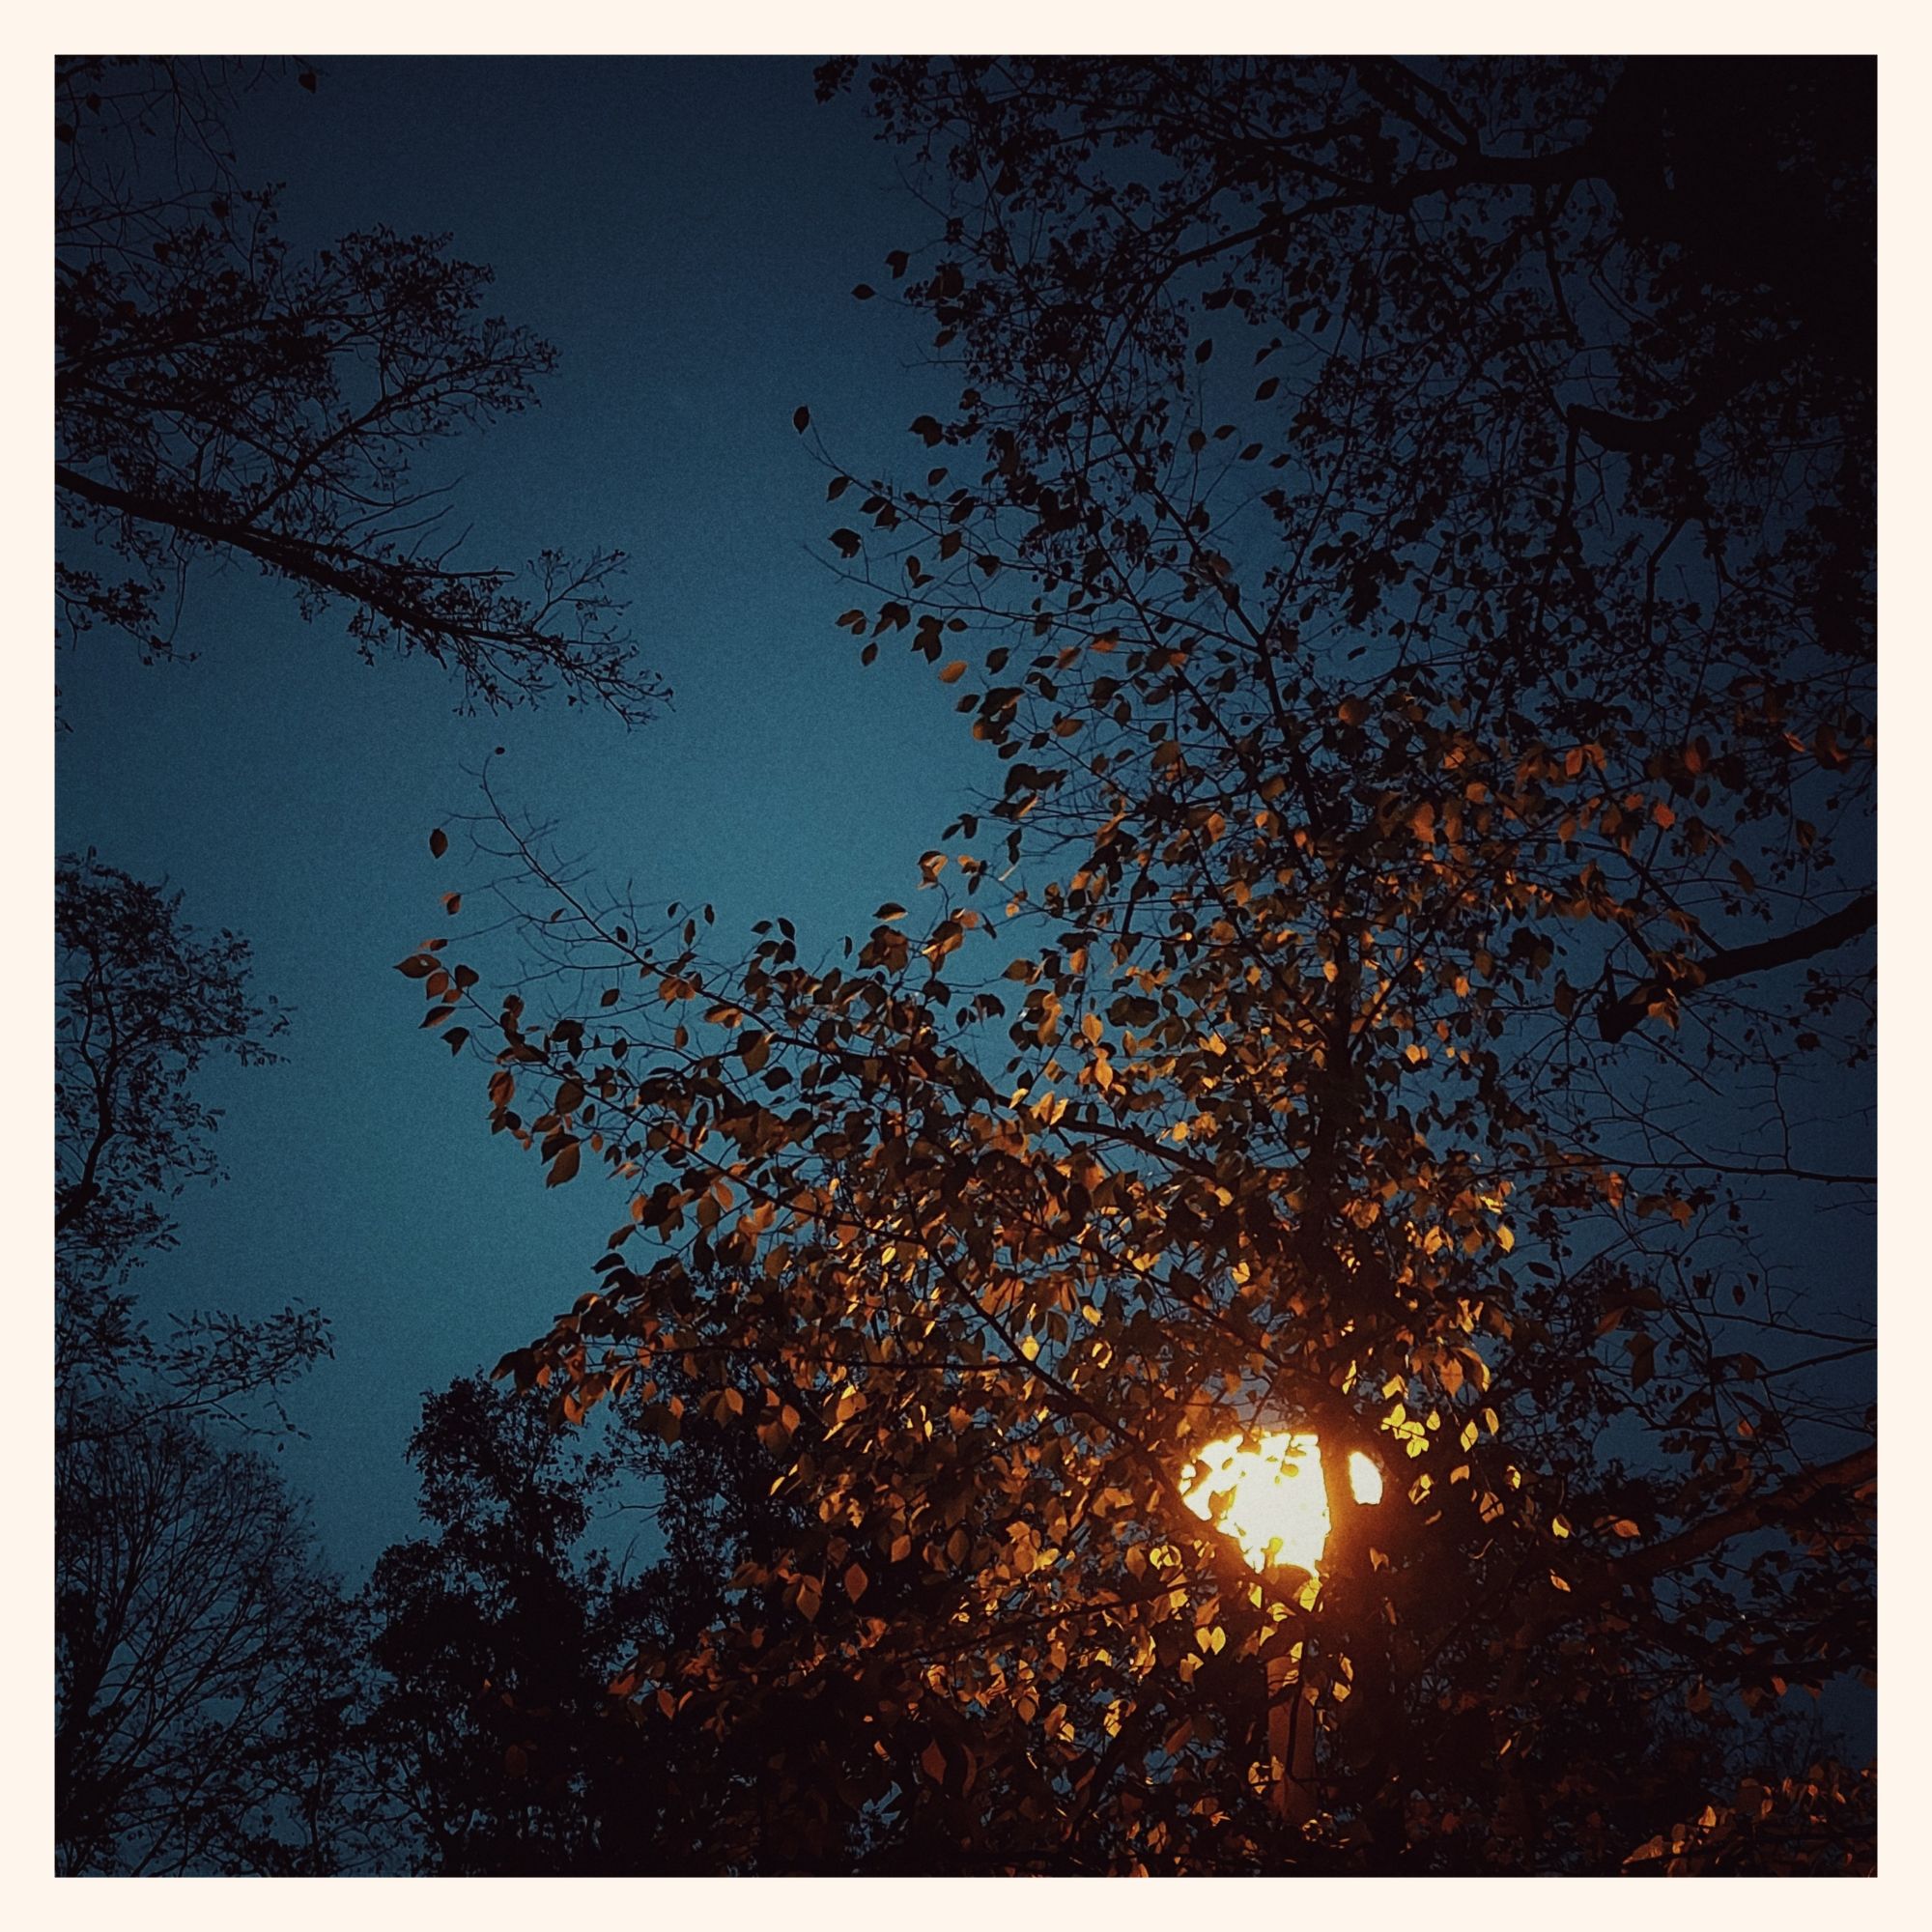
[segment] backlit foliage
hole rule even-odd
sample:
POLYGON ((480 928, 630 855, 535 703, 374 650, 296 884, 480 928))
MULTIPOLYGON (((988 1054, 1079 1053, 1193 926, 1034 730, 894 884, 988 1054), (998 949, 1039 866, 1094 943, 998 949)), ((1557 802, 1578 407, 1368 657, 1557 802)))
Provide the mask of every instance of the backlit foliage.
POLYGON ((823 1714, 772 1760, 773 1793, 878 1863, 911 1840, 923 1870, 1609 1869, 1707 1802, 1706 1782, 1786 1693, 1870 1663, 1870 1415, 1843 1363, 1870 1346, 1853 1313, 1766 1287, 1750 1213, 1767 1189, 1858 1188, 1783 1122, 1852 1099, 1870 1012, 1870 71, 1615 66, 906 61, 869 73, 874 106, 946 205, 942 233, 886 265, 960 380, 953 412, 916 420, 917 481, 853 480, 824 451, 855 639, 923 654, 986 751, 996 784, 921 862, 924 917, 891 899, 838 961, 810 960, 781 918, 738 960, 711 946, 709 910, 652 915, 574 885, 495 803, 479 836, 527 882, 529 990, 498 994, 435 938, 403 961, 451 1042, 487 1056, 490 1126, 527 1145, 554 1185, 600 1165, 625 1202, 590 1292, 504 1369, 552 1390, 561 1421, 613 1400, 673 1441, 693 1410, 757 1442, 802 1527, 733 1578, 736 1607, 690 1645, 641 1656, 622 1684, 640 1722, 752 1749, 772 1700, 807 1698, 823 1714), (1208 1445, 1268 1428, 1317 1435, 1331 1532, 1319 1578, 1263 1570, 1189 1505, 1190 1470, 1208 1445), (1320 1721, 1317 1816, 1293 1825, 1267 1802, 1266 1665, 1320 1721), (1358 1503, 1351 1461, 1379 1472, 1381 1501, 1358 1503))

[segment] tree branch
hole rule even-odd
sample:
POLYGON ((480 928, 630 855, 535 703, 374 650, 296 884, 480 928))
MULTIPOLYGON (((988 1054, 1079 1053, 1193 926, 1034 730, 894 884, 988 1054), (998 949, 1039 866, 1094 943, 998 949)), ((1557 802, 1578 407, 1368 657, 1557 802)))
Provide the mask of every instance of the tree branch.
POLYGON ((1642 1023, 1655 1008, 1705 985, 1762 973, 1834 949, 1872 928, 1876 922, 1876 892, 1871 890, 1820 921, 1772 939, 1710 953, 1701 959, 1662 962, 1660 971, 1621 998, 1599 1008, 1599 1029, 1604 1039, 1614 1044, 1642 1023))

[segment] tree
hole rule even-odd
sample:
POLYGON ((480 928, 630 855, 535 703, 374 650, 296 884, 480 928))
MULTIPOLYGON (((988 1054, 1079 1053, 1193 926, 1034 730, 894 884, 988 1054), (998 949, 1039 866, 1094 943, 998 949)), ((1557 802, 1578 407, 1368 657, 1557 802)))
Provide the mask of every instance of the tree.
MULTIPOLYGON (((368 227, 303 260, 277 234, 275 193, 241 183, 226 124, 243 91, 289 77, 313 93, 316 73, 287 63, 81 57, 57 62, 56 486, 63 538, 56 588, 70 639, 98 626, 128 634, 148 661, 173 652, 185 577, 201 559, 246 560, 289 586, 304 618, 340 607, 365 659, 383 648, 426 654, 459 673, 467 702, 496 706, 556 689, 636 720, 662 695, 615 629, 614 552, 577 561, 547 550, 524 572, 463 560, 443 526, 450 497, 421 471, 443 439, 526 408, 556 359, 550 345, 484 310, 490 270, 451 256, 446 240, 368 227)), ((251 1066, 271 1060, 284 1016, 246 990, 247 943, 188 929, 174 898, 88 854, 57 867, 56 1297, 59 1855, 66 1870, 362 1869, 388 1857, 389 1821, 358 1780, 359 1687, 350 1613, 310 1550, 299 1509, 242 1437, 281 1421, 277 1392, 329 1349, 320 1313, 293 1307, 265 1321, 198 1313, 159 1339, 142 1317, 130 1270, 175 1238, 168 1197, 217 1173, 200 1072, 219 1053, 251 1066)))
POLYGON ((179 922, 180 899, 98 862, 93 853, 57 862, 54 932, 60 959, 56 1013, 56 1232, 83 1244, 111 1271, 171 1237, 159 1199, 193 1179, 213 1178, 216 1170, 209 1139, 220 1116, 195 1099, 190 1083, 211 1052, 227 1052, 244 1065, 270 1064, 276 1057, 268 1043, 287 1027, 272 1001, 258 1007, 246 992, 249 946, 227 930, 206 941, 179 922))
MULTIPOLYGON (((783 1612, 784 1581, 770 1572, 806 1525, 795 1503, 775 1493, 787 1461, 737 1423, 716 1387, 671 1361, 662 1368, 657 1427, 617 1419, 594 1451, 555 1416, 541 1390, 502 1391, 476 1378, 428 1399, 412 1449, 433 1535, 394 1546, 380 1558, 367 1594, 371 1656, 382 1674, 357 1747, 414 1833, 416 1869, 447 1875, 823 1873, 926 1869, 948 1861, 942 1800, 917 1790, 917 1757, 937 1746, 934 1732, 882 1758, 867 1708, 835 1683, 804 1681, 720 1702, 630 1696, 639 1679, 783 1612), (612 1562, 611 1529, 630 1513, 646 1522, 662 1552, 646 1569, 612 1562), (923 1804, 890 1804, 908 1775, 923 1804)), ((820 1612, 827 1627, 880 1616, 923 1618, 924 1578, 850 1572, 820 1612)))
POLYGON ((604 1553, 581 1548, 613 1471, 548 1421, 541 1399, 508 1398, 470 1378, 428 1399, 409 1452, 421 1473, 423 1513, 436 1534, 393 1546, 378 1560, 368 1591, 372 1662, 383 1675, 366 1735, 397 1804, 412 1825, 419 1869, 445 1875, 559 1875, 611 1869, 611 1837, 648 1839, 656 1767, 642 1754, 622 1704, 609 1694, 630 1601, 604 1553))
POLYGON ((56 1786, 57 1859, 64 1872, 331 1871, 366 1862, 364 1837, 379 1825, 350 1785, 340 1717, 354 1699, 355 1663, 343 1605, 278 1475, 245 1438, 282 1422, 278 1392, 328 1350, 328 1328, 317 1310, 292 1307, 260 1321, 217 1312, 189 1315, 164 1339, 154 1336, 128 1283, 141 1261, 175 1238, 165 1203, 191 1180, 218 1178, 212 1137, 220 1116, 198 1095, 196 1078, 216 1054, 255 1066, 271 1060, 284 1015, 249 991, 247 945, 231 934, 200 935, 180 918, 180 899, 89 857, 61 860, 56 876, 56 1786))
POLYGON ((148 660, 172 652, 178 581, 203 556, 242 558, 289 585, 305 619, 341 606, 365 659, 383 648, 426 655, 459 673, 467 700, 494 707, 554 688, 635 720, 663 695, 613 629, 616 552, 576 561, 547 549, 526 571, 462 562, 445 526, 448 494, 418 479, 420 454, 459 431, 524 411, 557 359, 549 343, 482 310, 491 271, 449 255, 447 240, 370 227, 300 261, 277 233, 274 192, 239 185, 225 123, 237 93, 263 80, 265 63, 87 58, 57 63, 56 488, 69 552, 57 568, 61 607, 71 638, 100 624, 131 635, 148 660))
POLYGON ((130 1405, 115 1421, 61 1444, 56 1482, 56 1805, 59 1868, 66 1873, 329 1872, 341 1867, 334 1750, 315 1754, 317 1700, 338 1690, 349 1672, 332 1580, 319 1568, 300 1516, 270 1465, 252 1449, 219 1446, 204 1428, 166 1412, 130 1405))
POLYGON ((522 873, 543 958, 500 1002, 431 940, 400 968, 489 1060, 490 1124, 539 1153, 554 1185, 599 1158, 630 1199, 590 1293, 505 1368, 572 1422, 607 1399, 681 1433, 670 1370, 707 1385, 696 1406, 780 1456, 796 1522, 700 1637, 640 1667, 631 1691, 728 1742, 808 1685, 873 1733, 888 1821, 927 1818, 926 1870, 1614 1870, 1673 1841, 1772 1740, 1779 1699, 1871 1664, 1872 1410, 1842 1365, 1871 1351, 1862 1312, 1777 1286, 1751 1230, 1766 1189, 1868 1186, 1811 1151, 1792 1119, 1867 1104, 1870 893, 1871 767, 1871 74, 1868 64, 913 62, 873 69, 877 111, 947 202, 942 239, 887 260, 962 382, 956 410, 911 425, 933 466, 917 486, 830 476, 872 527, 831 533, 865 600, 839 620, 871 655, 895 633, 934 665, 1007 775, 921 865, 936 909, 915 931, 895 901, 838 963, 808 964, 783 920, 736 962, 704 949, 708 914, 659 918, 565 876, 493 797, 481 842, 522 873), (1272 1429, 1316 1435, 1331 1529, 1320 1576, 1254 1571, 1188 1492, 1206 1445, 1272 1429), (1267 1701, 1312 1710, 1320 1743, 1305 1819, 1269 1803, 1267 1701), (1383 1501, 1355 1499, 1351 1457, 1379 1470, 1383 1501))
POLYGON ((221 1115, 197 1094, 196 1080, 211 1058, 224 1054, 245 1067, 271 1064, 287 1019, 272 1000, 257 1002, 248 988, 249 947, 230 931, 204 936, 181 920, 181 898, 101 864, 91 854, 61 859, 56 869, 56 1372, 66 1435, 82 1432, 85 1406, 103 1390, 124 1389, 132 1377, 170 1390, 170 1406, 237 1417, 247 1398, 280 1386, 328 1350, 327 1326, 317 1310, 292 1307, 259 1324, 213 1313, 189 1317, 164 1342, 154 1337, 139 1314, 128 1277, 148 1254, 174 1245, 174 1227, 165 1204, 190 1182, 220 1177, 213 1141, 221 1115))

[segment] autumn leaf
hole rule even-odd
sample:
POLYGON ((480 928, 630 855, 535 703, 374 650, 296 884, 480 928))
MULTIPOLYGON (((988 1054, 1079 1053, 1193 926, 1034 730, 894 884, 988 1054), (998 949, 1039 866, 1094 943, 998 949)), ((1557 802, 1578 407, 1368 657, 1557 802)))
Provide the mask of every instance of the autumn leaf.
POLYGON ((1630 1355, 1630 1380, 1633 1390, 1640 1388, 1652 1378, 1654 1370, 1655 1339, 1647 1334, 1637 1333, 1626 1338, 1626 1348, 1630 1355))
MULTIPOLYGON (((818 959, 774 921, 738 946, 679 906, 636 935, 543 926, 505 1031, 489 1128, 575 1172, 574 1101, 631 1214, 517 1368, 554 1420, 623 1400, 666 1495, 707 1532, 667 1555, 690 1634, 645 1668, 679 1690, 659 1743, 703 1755, 705 1829, 734 1847, 820 1843, 813 1800, 865 1815, 883 1862, 938 1838, 955 1865, 1211 1873, 1292 1853, 1314 1868, 1622 1869, 1630 1793, 1724 1772, 1790 1662, 1751 1609, 1759 1540, 1778 1523, 1776 1586, 1814 1676, 1868 1663, 1872 1463, 1772 1438, 1774 1390, 1864 1443, 1861 1406, 1789 1336, 1750 1379, 1729 1307, 1758 1329, 1819 1313, 1804 1267, 1754 1280, 1740 1260, 1778 1245, 1748 1179, 1797 1157, 1773 1126, 1778 1084, 1869 1049, 1868 917, 1840 915, 1870 829, 1870 793, 1818 771, 1870 751, 1868 440, 1855 370, 1783 277, 1634 194, 1563 195, 1543 162, 1669 145, 1675 211, 1758 205, 1803 226, 1807 155, 1833 157, 1832 198, 1856 206, 1866 141, 1774 123, 1789 85, 1742 66, 1688 106, 1668 70, 1557 66, 1293 69, 1095 62, 880 66, 876 111, 933 192, 932 250, 901 293, 951 386, 910 422, 908 477, 832 481, 834 559, 867 586, 837 621, 867 662, 903 634, 988 768, 917 874, 941 902, 917 932, 895 897, 818 959), (1387 1491, 1313 1534, 1335 1567, 1266 1568, 1173 1500, 1211 1445, 1266 1429, 1310 1438, 1298 1494, 1321 1507, 1355 1437, 1387 1491), (1261 1699, 1317 1739, 1307 1814, 1284 1833, 1261 1699), (1704 1680, 1735 1730, 1701 1744, 1669 1687, 1704 1680), (1790 654, 1812 628, 1833 672, 1822 686, 1790 654), (1527 1688, 1491 1739, 1498 1669, 1527 1688), (1662 1699, 1605 1695, 1606 1659, 1662 1699), (623 968, 626 1037, 595 1030, 623 968), (1791 542, 1742 545, 1771 502, 1791 542), (1402 1797, 1392 1848, 1376 1821, 1377 1789, 1402 1797), (1628 1587, 1696 1616, 1647 1623, 1628 1587)), ((1809 255, 1821 287, 1861 288, 1856 223, 1834 221, 1809 255)), ((1225 1526, 1267 1492, 1214 1486, 1225 1526)))

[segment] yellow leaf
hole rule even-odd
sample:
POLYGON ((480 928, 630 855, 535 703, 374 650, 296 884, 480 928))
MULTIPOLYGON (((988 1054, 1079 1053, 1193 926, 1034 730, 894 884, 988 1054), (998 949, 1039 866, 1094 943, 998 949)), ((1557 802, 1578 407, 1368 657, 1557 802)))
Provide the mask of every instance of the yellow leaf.
POLYGON ((1552 1570, 1549 1574, 1549 1579, 1554 1588, 1562 1592, 1569 1593, 1571 1588, 1570 1584, 1560 1576, 1552 1570))
POLYGON ((964 660, 956 660, 948 664, 939 673, 940 681, 949 685, 958 680, 968 668, 964 660))

